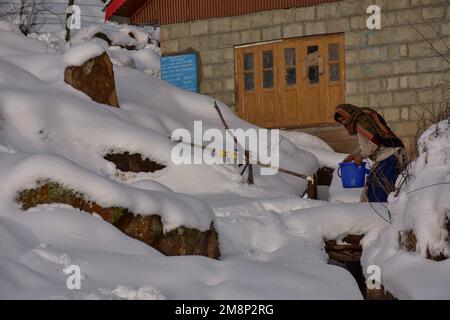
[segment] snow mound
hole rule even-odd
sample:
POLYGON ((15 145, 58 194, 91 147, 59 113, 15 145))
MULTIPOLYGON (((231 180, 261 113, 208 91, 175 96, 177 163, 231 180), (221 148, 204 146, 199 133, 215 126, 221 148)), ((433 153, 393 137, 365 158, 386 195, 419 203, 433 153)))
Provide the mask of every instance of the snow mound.
POLYGON ((126 34, 134 39, 139 44, 140 48, 142 48, 146 46, 149 42, 150 36, 148 32, 143 30, 144 29, 134 26, 130 25, 126 25, 119 30, 120 33, 125 34, 126 34))
POLYGON ((93 41, 104 47, 107 51, 115 65, 129 67, 141 71, 159 78, 160 76, 160 50, 156 45, 151 43, 152 39, 148 30, 139 27, 129 26, 116 27, 112 30, 99 26, 93 26, 81 29, 72 37, 71 44, 78 44, 93 41))
POLYGON ((7 55, 12 55, 28 53, 48 53, 48 46, 44 43, 38 40, 26 37, 22 33, 18 33, 12 29, 14 31, 2 30, 0 33, 0 56, 7 55))
POLYGON ((122 29, 112 31, 100 26, 92 26, 80 29, 76 34, 72 37, 71 42, 75 44, 85 42, 92 39, 98 35, 105 35, 111 42, 110 44, 113 46, 132 46, 136 49, 143 49, 148 45, 149 41, 149 34, 140 28, 136 27, 129 26, 121 28, 122 29))
POLYGON ((165 300, 166 298, 156 289, 150 286, 142 286, 137 289, 132 288, 127 286, 117 286, 116 288, 110 291, 105 289, 101 290, 102 293, 116 296, 119 298, 127 300, 165 300))
POLYGON ((114 65, 126 67, 131 68, 135 68, 136 65, 134 60, 131 55, 125 53, 120 50, 109 50, 108 54, 109 54, 111 60, 114 65))
POLYGON ((298 148, 309 152, 316 156, 319 161, 320 168, 321 167, 337 168, 339 163, 348 155, 344 154, 336 153, 328 144, 319 138, 309 134, 296 131, 291 131, 281 130, 280 132, 283 137, 293 143, 298 148))
MULTIPOLYGON (((425 258, 449 256, 450 252, 449 232, 447 224, 450 218, 450 172, 449 168, 450 152, 450 128, 448 120, 444 120, 428 129, 419 140, 419 157, 411 163, 409 170, 410 178, 402 187, 397 197, 391 194, 389 200, 389 207, 393 217, 392 223, 381 232, 379 236, 364 253, 362 261, 364 265, 377 264, 383 269, 383 283, 386 289, 397 297, 408 299, 450 298, 450 281, 448 275, 450 268, 450 259, 436 263, 425 258), (406 231, 411 231, 415 238, 415 247, 408 253, 400 240, 406 231)), ((400 184, 403 180, 400 176, 396 184, 400 184)))
POLYGON ((87 61, 91 59, 99 56, 106 51, 104 48, 98 44, 93 42, 86 42, 74 46, 67 50, 63 57, 63 62, 66 67, 71 66, 81 66, 87 61))
POLYGON ((1 155, 0 162, 5 165, 1 169, 0 174, 6 183, 0 188, 3 205, 8 205, 12 210, 16 205, 15 201, 18 192, 27 189, 33 189, 37 187, 37 182, 49 180, 60 184, 67 188, 83 194, 84 200, 94 202, 105 208, 116 207, 127 208, 135 214, 148 215, 156 214, 161 216, 165 232, 184 226, 198 229, 202 231, 209 230, 211 224, 214 220, 214 214, 208 206, 195 199, 185 195, 178 195, 172 192, 154 191, 145 191, 128 187, 116 182, 103 178, 64 159, 58 157, 42 155, 13 154, 15 155, 1 155))
POLYGON ((0 23, 0 31, 14 32, 15 33, 21 34, 20 28, 16 25, 3 20, 1 20, 0 23))

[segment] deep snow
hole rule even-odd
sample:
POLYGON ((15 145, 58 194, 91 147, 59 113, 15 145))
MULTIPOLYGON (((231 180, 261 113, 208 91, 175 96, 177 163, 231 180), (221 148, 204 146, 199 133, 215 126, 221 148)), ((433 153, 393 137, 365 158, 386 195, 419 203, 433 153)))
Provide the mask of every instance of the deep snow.
MULTIPOLYGON (((98 104, 63 82, 64 64, 81 64, 95 53, 101 53, 99 42, 61 47, 61 51, 47 46, 45 42, 25 37, 4 27, 0 37, 0 102, 2 119, 1 140, 1 175, 4 183, 0 192, 1 199, 0 298, 169 298, 209 299, 262 298, 361 298, 352 276, 341 268, 328 265, 320 243, 289 235, 280 213, 325 203, 304 201, 298 196, 305 190, 306 181, 281 174, 274 176, 255 176, 255 186, 248 186, 238 167, 221 165, 172 165, 170 151, 174 144, 170 139, 171 132, 179 127, 193 131, 194 120, 202 120, 205 128, 223 128, 210 98, 179 90, 145 73, 126 67, 116 66, 114 70, 121 108, 115 109, 98 104), (51 179, 83 193, 100 204, 125 206, 138 213, 160 213, 167 231, 183 224, 204 230, 214 220, 219 231, 223 259, 218 261, 202 257, 166 257, 142 243, 127 237, 100 219, 65 206, 40 206, 23 213, 15 202, 17 191, 34 186, 37 180, 51 179), (112 151, 139 152, 144 156, 167 166, 162 171, 146 174, 119 173, 113 164, 103 159, 103 155, 112 151), (80 266, 82 273, 82 289, 71 291, 66 288, 63 268, 74 264, 80 266), (216 205, 222 202, 243 203, 240 208, 224 208, 216 205), (267 204, 249 209, 267 198, 267 204), (226 210, 227 215, 220 217, 221 210, 226 210), (255 212, 255 217, 248 217, 249 212, 255 212), (272 230, 273 237, 264 236, 272 230), (241 217, 240 210, 247 212, 241 217)), ((310 175, 318 168, 318 159, 285 139, 281 144, 281 165, 310 175)), ((231 128, 250 128, 254 127, 239 119, 224 105, 218 103, 231 128)))
MULTIPOLYGON (((307 185, 305 180, 285 175, 260 176, 256 170, 255 185, 249 186, 240 174, 241 168, 231 165, 174 165, 169 156, 175 143, 169 140, 173 129, 184 128, 193 133, 194 120, 202 120, 204 128, 224 129, 209 97, 183 91, 161 81, 147 70, 150 63, 157 69, 159 52, 146 45, 133 53, 117 47, 107 48, 103 40, 84 38, 83 33, 71 43, 55 45, 48 37, 25 37, 12 26, 2 22, 0 36, 0 173, 3 182, 0 188, 0 298, 73 299, 362 299, 354 278, 344 269, 327 263, 323 238, 339 239, 349 233, 365 233, 363 265, 378 264, 383 268, 383 284, 398 298, 449 298, 450 292, 445 276, 449 273, 448 262, 432 262, 417 254, 405 253, 393 244, 397 226, 423 220, 407 215, 415 201, 406 192, 427 179, 419 177, 389 204, 395 222, 390 226, 376 214, 370 204, 358 203, 361 190, 344 190, 335 174, 328 202, 300 198, 307 185), (64 205, 44 205, 22 212, 15 200, 18 190, 35 186, 37 180, 50 178, 79 191, 101 204, 126 206, 136 213, 160 213, 167 231, 185 224, 205 231, 213 220, 219 233, 222 258, 218 261, 202 257, 167 257, 141 242, 130 238, 96 216, 92 216, 64 205), (66 52, 75 56, 75 62, 80 63, 90 57, 76 51, 78 45, 105 49, 113 60, 117 92, 121 108, 117 109, 95 103, 89 97, 65 84, 63 78, 66 52), (155 173, 124 173, 116 170, 115 165, 102 158, 110 151, 139 153, 168 167, 155 173), (69 265, 79 265, 82 275, 82 290, 67 290, 64 269, 69 265), (418 281, 411 283, 412 270, 418 281)), ((346 155, 335 153, 319 139, 300 133, 282 132, 280 156, 282 167, 310 175, 323 165, 335 167, 346 155)), ((448 180, 447 151, 439 153, 440 143, 427 151, 436 161, 426 165, 419 159, 414 172, 418 176, 423 171, 430 181, 448 180)), ((220 101, 219 106, 231 128, 256 128, 237 117, 220 101)), ((432 212, 448 212, 447 188, 433 195, 439 210, 427 207, 432 212)), ((438 249, 443 247, 432 238, 436 229, 418 231, 438 249)), ((381 215, 388 216, 386 204, 378 204, 374 206, 381 215)), ((82 31, 85 35, 93 32, 93 28, 82 31)), ((433 201, 422 201, 425 206, 433 201)))
MULTIPOLYGON (((411 177, 403 187, 397 197, 391 193, 389 207, 393 216, 392 223, 381 231, 378 237, 363 254, 362 261, 363 265, 377 264, 382 268, 382 276, 384 285, 387 290, 400 299, 450 299, 450 278, 448 274, 450 270, 450 259, 438 262, 426 259, 427 251, 437 257, 441 252, 448 257, 450 253, 449 233, 445 228, 445 219, 450 219, 450 168, 449 164, 450 150, 450 131, 449 120, 445 120, 427 129, 419 140, 419 156, 411 165, 409 169, 411 177), (416 252, 407 252, 399 249, 399 232, 413 230, 417 239, 416 252)), ((397 179, 397 185, 403 180, 397 179)))

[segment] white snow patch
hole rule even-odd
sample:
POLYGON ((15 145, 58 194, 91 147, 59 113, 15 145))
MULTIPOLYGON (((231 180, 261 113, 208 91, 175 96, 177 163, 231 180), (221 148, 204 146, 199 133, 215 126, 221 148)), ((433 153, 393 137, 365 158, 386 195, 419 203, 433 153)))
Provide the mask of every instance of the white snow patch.
POLYGON ((87 42, 79 44, 74 46, 67 50, 63 57, 63 62, 66 67, 71 66, 81 66, 87 61, 91 59, 99 56, 106 51, 104 48, 98 44, 93 42, 87 42))
MULTIPOLYGON (((364 267, 372 264, 380 266, 383 272, 382 281, 386 289, 396 297, 403 299, 450 299, 450 279, 447 274, 450 269, 450 259, 438 262, 425 259, 428 253, 438 257, 441 253, 448 257, 450 252, 449 234, 445 227, 446 219, 450 219, 450 173, 449 166, 450 144, 450 128, 448 119, 430 127, 419 139, 419 157, 412 163, 409 171, 411 178, 402 188, 397 197, 391 194, 389 198, 389 208, 393 216, 392 224, 381 231, 378 237, 363 254, 362 261, 364 267), (417 240, 416 251, 409 253, 399 247, 399 238, 400 232, 413 230, 417 240)), ((401 182, 402 178, 398 177, 397 184, 401 182)))

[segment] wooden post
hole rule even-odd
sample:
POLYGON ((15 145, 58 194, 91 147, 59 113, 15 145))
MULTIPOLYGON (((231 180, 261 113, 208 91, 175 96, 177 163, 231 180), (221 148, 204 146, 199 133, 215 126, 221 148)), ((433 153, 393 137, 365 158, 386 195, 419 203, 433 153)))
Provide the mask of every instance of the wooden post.
POLYGON ((309 180, 308 181, 307 193, 309 199, 316 199, 317 201, 318 195, 318 191, 317 178, 317 174, 313 175, 313 181, 309 180))
MULTIPOLYGON (((253 185, 254 184, 253 171, 253 167, 251 163, 250 162, 250 155, 249 151, 245 149, 245 145, 243 146, 242 146, 245 151, 246 164, 248 167, 249 172, 248 173, 248 177, 247 181, 249 185, 253 185)), ((214 107, 218 113, 221 120, 226 130, 230 130, 229 126, 227 124, 219 107, 218 106, 216 101, 214 101, 214 107)), ((237 138, 233 135, 234 142, 237 147, 238 143, 237 138)))

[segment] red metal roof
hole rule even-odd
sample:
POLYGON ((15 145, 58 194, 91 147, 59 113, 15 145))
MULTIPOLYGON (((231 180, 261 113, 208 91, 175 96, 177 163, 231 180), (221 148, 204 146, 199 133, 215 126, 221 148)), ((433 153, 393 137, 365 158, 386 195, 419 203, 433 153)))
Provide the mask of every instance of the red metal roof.
POLYGON ((108 5, 106 9, 105 20, 109 20, 113 15, 117 15, 121 16, 130 17, 143 5, 147 2, 149 1, 147 0, 112 0, 108 5))
POLYGON ((105 20, 109 20, 114 13, 127 1, 125 0, 114 0, 110 2, 106 9, 105 20))
MULTIPOLYGON (((158 22, 162 25, 171 24, 206 19, 241 15, 263 11, 315 5, 325 3, 336 2, 341 0, 148 0, 138 7, 135 5, 132 11, 126 12, 121 9, 116 14, 123 15, 131 18, 131 22, 138 24, 143 23, 158 22)), ((113 0, 110 5, 111 7, 115 3, 126 2, 126 0, 113 0)), ((128 0, 128 3, 136 3, 142 1, 132 0, 128 0)))

